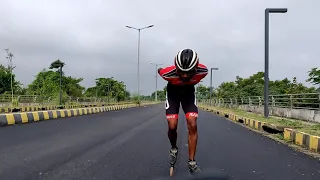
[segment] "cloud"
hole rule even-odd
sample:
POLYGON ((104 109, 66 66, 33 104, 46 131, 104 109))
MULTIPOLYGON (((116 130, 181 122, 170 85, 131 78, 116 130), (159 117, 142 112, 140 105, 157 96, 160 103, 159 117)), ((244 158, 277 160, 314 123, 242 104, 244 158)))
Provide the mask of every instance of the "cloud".
MULTIPOLYGON (((264 71, 264 9, 268 7, 288 7, 288 14, 270 14, 270 79, 277 79, 297 77, 299 81, 304 82, 307 77, 307 71, 314 67, 320 67, 318 46, 320 26, 316 18, 320 15, 316 8, 320 6, 320 1, 312 0, 299 1, 285 0, 273 0, 263 1, 241 0, 192 1, 190 0, 164 1, 138 0, 133 1, 125 0, 110 0, 106 1, 96 0, 89 1, 43 0, 20 1, 16 0, 2 0, 0 6, 0 48, 9 48, 15 56, 14 60, 16 77, 25 84, 32 82, 33 78, 41 69, 49 66, 51 62, 59 58, 67 64, 65 70, 67 75, 84 78, 83 85, 90 88, 94 83, 94 79, 98 77, 113 77, 126 83, 129 91, 137 91, 137 54, 138 32, 132 29, 125 28, 125 24, 139 28, 152 24, 156 26, 141 31, 140 76, 141 94, 151 94, 155 89, 155 67, 149 62, 163 63, 170 66, 176 53, 183 48, 194 48, 200 56, 200 61, 209 67, 219 67, 219 71, 214 71, 213 85, 216 86, 224 81, 233 81, 237 75, 247 77, 258 71, 264 71)), ((5 51, 0 53, 0 63, 6 63, 5 51)), ((158 77, 158 87, 162 89, 166 82, 158 77)), ((209 85, 210 75, 204 79, 204 84, 209 85)))

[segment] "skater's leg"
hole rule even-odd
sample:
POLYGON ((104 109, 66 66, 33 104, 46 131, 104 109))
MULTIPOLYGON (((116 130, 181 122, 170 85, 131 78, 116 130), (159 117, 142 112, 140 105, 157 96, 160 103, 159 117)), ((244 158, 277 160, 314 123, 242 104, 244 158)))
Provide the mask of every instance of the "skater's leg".
POLYGON ((168 137, 170 141, 172 149, 175 148, 177 148, 177 130, 178 120, 177 115, 169 115, 172 116, 177 116, 174 118, 167 118, 168 124, 168 137))
POLYGON ((188 137, 189 157, 188 165, 191 173, 195 173, 200 172, 200 170, 196 163, 195 158, 196 153, 198 136, 197 129, 197 125, 198 111, 195 94, 194 89, 194 87, 187 91, 186 90, 186 94, 184 96, 185 98, 181 101, 182 107, 186 115, 187 126, 188 128, 188 137))
POLYGON ((198 136, 197 129, 197 124, 198 110, 196 102, 195 92, 194 90, 194 86, 193 86, 185 90, 184 98, 181 101, 182 108, 186 115, 187 126, 188 130, 188 140, 189 154, 189 158, 190 160, 194 160, 195 158, 197 143, 198 136))
POLYGON ((168 137, 170 141, 171 146, 170 153, 170 163, 172 166, 176 163, 178 151, 177 142, 177 129, 178 119, 176 118, 168 118, 168 137))
POLYGON ((171 85, 168 84, 167 86, 166 101, 166 116, 168 124, 168 137, 170 141, 171 147, 171 149, 177 149, 177 133, 178 119, 178 115, 180 106, 180 102, 178 97, 177 94, 178 94, 176 88, 171 85))
POLYGON ((197 119, 198 113, 196 112, 190 112, 192 113, 187 113, 186 115, 188 130, 188 139, 189 155, 189 159, 194 161, 196 152, 198 136, 197 129, 197 119))
POLYGON ((196 112, 190 112, 192 113, 187 113, 186 116, 188 127, 189 134, 188 135, 189 153, 189 159, 188 163, 189 171, 193 174, 197 173, 201 171, 197 164, 196 160, 195 162, 195 157, 197 145, 198 136, 197 129, 197 121, 198 113, 196 112))

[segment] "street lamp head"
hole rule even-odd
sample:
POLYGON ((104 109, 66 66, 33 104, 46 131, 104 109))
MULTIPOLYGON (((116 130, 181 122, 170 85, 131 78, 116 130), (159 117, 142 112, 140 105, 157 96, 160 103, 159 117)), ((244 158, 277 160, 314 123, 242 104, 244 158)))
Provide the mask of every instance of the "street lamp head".
POLYGON ((124 26, 128 28, 133 28, 130 26, 124 26))
POLYGON ((270 13, 286 13, 287 12, 287 8, 266 8, 266 12, 267 11, 270 13))
POLYGON ((155 25, 151 25, 146 28, 150 28, 154 26, 155 25))

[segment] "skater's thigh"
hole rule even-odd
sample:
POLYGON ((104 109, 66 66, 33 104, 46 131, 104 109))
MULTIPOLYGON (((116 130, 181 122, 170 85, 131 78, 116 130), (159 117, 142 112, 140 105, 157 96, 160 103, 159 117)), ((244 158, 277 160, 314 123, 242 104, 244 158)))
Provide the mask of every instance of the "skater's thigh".
POLYGON ((166 102, 165 106, 166 112, 166 117, 168 121, 168 124, 170 128, 176 128, 176 127, 178 123, 178 117, 180 105, 180 102, 178 94, 175 88, 169 88, 171 87, 167 88, 166 97, 166 102))
POLYGON ((198 111, 197 102, 194 89, 193 88, 189 88, 185 93, 181 101, 182 108, 186 116, 186 118, 188 122, 188 124, 191 123, 197 119, 198 115, 198 111))

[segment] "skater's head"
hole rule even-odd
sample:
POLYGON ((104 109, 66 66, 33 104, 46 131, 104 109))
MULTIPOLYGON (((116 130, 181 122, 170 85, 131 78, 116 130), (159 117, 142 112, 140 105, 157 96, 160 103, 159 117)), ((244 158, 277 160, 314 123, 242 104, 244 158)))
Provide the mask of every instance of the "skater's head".
POLYGON ((175 58, 175 64, 177 72, 177 73, 182 81, 190 81, 190 80, 196 73, 196 69, 199 63, 199 58, 197 54, 194 50, 190 49, 186 49, 179 51, 175 58))

